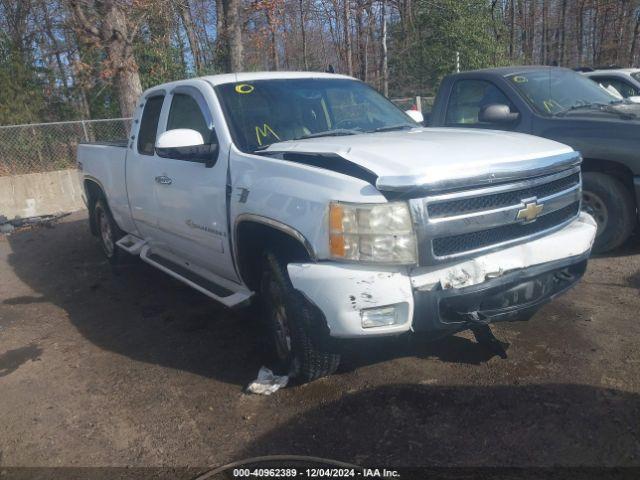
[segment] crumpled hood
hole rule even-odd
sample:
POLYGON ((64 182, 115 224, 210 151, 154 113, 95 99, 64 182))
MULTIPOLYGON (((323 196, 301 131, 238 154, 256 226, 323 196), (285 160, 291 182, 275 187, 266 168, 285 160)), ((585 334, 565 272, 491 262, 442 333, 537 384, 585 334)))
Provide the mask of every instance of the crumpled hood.
POLYGON ((429 128, 416 128, 411 130, 319 138, 282 142, 271 145, 266 152, 335 154, 375 174, 378 178, 377 187, 383 190, 398 190, 419 185, 441 189, 450 188, 458 184, 485 184, 509 178, 519 178, 530 176, 531 170, 556 170, 568 163, 575 163, 578 156, 571 147, 550 140, 525 134, 479 129, 429 128))

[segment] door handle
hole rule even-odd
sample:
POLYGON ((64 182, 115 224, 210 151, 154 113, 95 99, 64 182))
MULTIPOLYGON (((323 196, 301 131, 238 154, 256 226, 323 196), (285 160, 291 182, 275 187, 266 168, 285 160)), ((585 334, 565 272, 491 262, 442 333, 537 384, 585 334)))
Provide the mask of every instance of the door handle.
POLYGON ((164 176, 156 176, 155 179, 156 183, 158 183, 164 185, 168 185, 172 184, 172 180, 170 177, 164 176))

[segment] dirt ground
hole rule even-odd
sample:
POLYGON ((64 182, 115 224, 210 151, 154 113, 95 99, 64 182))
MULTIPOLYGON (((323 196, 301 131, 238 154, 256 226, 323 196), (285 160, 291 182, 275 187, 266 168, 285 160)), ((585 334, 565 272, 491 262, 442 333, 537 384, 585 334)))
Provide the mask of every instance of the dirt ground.
POLYGON ((510 344, 508 360, 499 359, 463 333, 431 344, 418 337, 352 344, 337 375, 307 385, 290 387, 271 397, 247 395, 242 390, 256 375, 261 363, 252 319, 227 310, 139 261, 114 272, 104 260, 96 240, 89 233, 84 213, 76 213, 51 228, 37 228, 0 237, 0 466, 208 466, 265 454, 305 454, 369 465, 505 465, 514 466, 595 465, 640 466, 640 238, 612 256, 593 259, 584 280, 571 292, 541 310, 530 322, 496 326, 496 336, 510 344))

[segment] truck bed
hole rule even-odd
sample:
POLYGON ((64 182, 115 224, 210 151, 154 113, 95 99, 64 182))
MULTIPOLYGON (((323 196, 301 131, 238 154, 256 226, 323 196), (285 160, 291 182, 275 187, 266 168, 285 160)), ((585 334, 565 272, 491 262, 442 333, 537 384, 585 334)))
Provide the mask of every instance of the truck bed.
POLYGON ((108 200, 110 209, 119 226, 127 231, 133 227, 128 205, 128 199, 126 185, 126 176, 127 140, 122 141, 81 143, 78 147, 77 155, 79 168, 85 180, 97 183, 104 191, 108 200))

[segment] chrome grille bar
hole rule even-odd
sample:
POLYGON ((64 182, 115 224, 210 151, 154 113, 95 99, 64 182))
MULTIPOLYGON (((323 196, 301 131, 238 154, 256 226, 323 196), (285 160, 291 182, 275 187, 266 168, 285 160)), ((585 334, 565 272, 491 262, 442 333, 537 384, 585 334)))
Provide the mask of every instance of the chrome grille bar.
POLYGON ((432 196, 411 200, 412 212, 417 220, 420 257, 420 263, 424 265, 440 263, 530 240, 560 228, 576 218, 579 212, 581 197, 581 186, 580 167, 576 166, 561 172, 511 183, 432 196), (529 221, 517 218, 523 210, 527 217, 528 207, 538 212, 537 217, 529 221), (540 193, 545 196, 537 197, 531 193, 540 193), (445 208, 432 208, 444 204, 445 208), (514 228, 503 228, 513 224, 514 228), (518 225, 529 225, 519 229, 518 225), (435 216, 430 216, 430 212, 435 212, 435 216))

